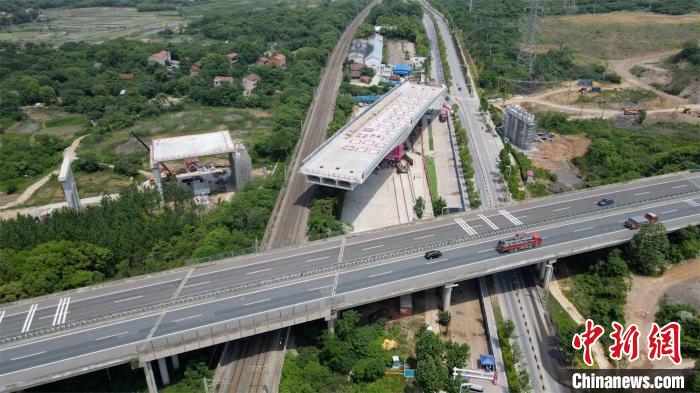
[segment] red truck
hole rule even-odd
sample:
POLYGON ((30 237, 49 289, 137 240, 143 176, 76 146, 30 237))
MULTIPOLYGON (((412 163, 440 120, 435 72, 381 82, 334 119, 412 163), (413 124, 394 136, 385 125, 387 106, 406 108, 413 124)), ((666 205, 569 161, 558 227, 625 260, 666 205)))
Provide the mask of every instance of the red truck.
POLYGON ((499 253, 508 253, 516 251, 538 247, 542 244, 542 237, 537 233, 519 233, 512 237, 507 239, 499 240, 496 248, 499 253))
POLYGON ((637 229, 644 225, 645 225, 651 222, 658 222, 658 215, 649 212, 644 215, 630 217, 625 221, 624 225, 629 229, 637 229))
POLYGON ((443 106, 440 111, 439 117, 439 121, 442 122, 446 122, 447 120, 448 113, 448 109, 443 106))

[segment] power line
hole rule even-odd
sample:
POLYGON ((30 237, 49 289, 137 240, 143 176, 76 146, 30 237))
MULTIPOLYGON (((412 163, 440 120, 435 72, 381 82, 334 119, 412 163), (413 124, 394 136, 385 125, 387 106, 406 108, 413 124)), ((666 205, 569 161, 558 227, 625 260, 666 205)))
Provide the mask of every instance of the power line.
POLYGON ((528 11, 528 27, 525 45, 520 51, 518 55, 518 62, 526 66, 531 76, 534 72, 534 65, 536 54, 536 41, 537 29, 539 14, 538 16, 539 8, 539 0, 532 0, 528 11))

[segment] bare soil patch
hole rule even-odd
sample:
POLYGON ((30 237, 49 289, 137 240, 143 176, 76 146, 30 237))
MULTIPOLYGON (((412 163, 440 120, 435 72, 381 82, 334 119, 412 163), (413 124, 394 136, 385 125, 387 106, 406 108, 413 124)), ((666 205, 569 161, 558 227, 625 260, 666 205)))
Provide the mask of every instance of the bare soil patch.
POLYGON ((399 41, 389 40, 387 45, 389 61, 389 64, 395 65, 396 64, 405 64, 410 63, 410 58, 415 55, 415 46, 412 42, 404 41, 399 41))
POLYGON ((477 280, 470 280, 459 283, 459 287, 453 288, 451 309, 452 319, 450 326, 450 335, 452 340, 458 343, 467 343, 470 347, 470 357, 467 361, 468 368, 477 368, 477 361, 480 354, 488 354, 488 349, 487 338, 485 332, 483 316, 479 300, 477 280))
POLYGON ((582 135, 562 135, 554 133, 554 136, 550 142, 541 142, 536 144, 536 149, 531 157, 534 166, 545 169, 557 175, 557 182, 568 188, 573 188, 582 181, 578 170, 572 163, 572 159, 585 154, 591 141, 582 135))
POLYGON ((602 14, 585 14, 570 16, 553 16, 542 18, 540 26, 541 35, 540 43, 546 47, 557 48, 563 45, 571 48, 579 59, 589 63, 596 60, 621 59, 677 48, 690 37, 696 37, 700 32, 700 14, 675 15, 666 15, 643 12, 615 12, 602 14))
MULTIPOLYGON (((689 297, 695 296, 694 300, 697 307, 700 297, 700 258, 695 259, 672 267, 661 277, 632 276, 631 287, 625 307, 625 317, 627 325, 634 323, 640 328, 640 335, 643 343, 649 332, 650 325, 654 320, 655 315, 659 308, 659 302, 665 293, 668 297, 670 302, 676 303, 689 301, 689 297)), ((646 358, 647 352, 645 345, 640 345, 641 352, 639 359, 631 364, 630 368, 652 368, 652 363, 646 358)), ((653 367, 658 368, 684 368, 691 367, 694 361, 693 359, 684 358, 681 365, 676 366, 666 359, 661 362, 654 362, 653 367)))

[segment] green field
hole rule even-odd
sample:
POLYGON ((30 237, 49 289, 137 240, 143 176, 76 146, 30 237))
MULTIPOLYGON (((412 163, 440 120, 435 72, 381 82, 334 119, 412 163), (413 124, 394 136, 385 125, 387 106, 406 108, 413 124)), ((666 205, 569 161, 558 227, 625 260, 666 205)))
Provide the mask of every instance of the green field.
POLYGON ((138 122, 134 126, 105 135, 90 135, 83 140, 78 150, 78 154, 89 152, 96 154, 100 162, 112 163, 123 156, 135 157, 145 164, 148 156, 145 148, 136 141, 131 135, 132 130, 148 144, 152 137, 162 137, 213 131, 220 129, 228 129, 233 137, 244 141, 253 159, 255 166, 265 164, 256 157, 254 149, 255 145, 262 142, 271 132, 272 126, 272 119, 268 112, 253 110, 213 107, 205 107, 197 105, 187 105, 184 110, 165 114, 138 122))
POLYGON ((557 48, 564 46, 572 48, 578 61, 585 63, 611 59, 624 59, 657 52, 663 52, 678 48, 691 37, 700 37, 700 14, 679 15, 679 16, 656 14, 644 12, 615 12, 603 14, 584 14, 572 16, 550 16, 541 18, 539 29, 538 45, 542 45, 546 48, 557 48))
POLYGON ((438 193, 437 176, 436 169, 433 157, 425 157, 426 172, 427 172, 431 198, 434 202, 439 196, 438 193))
POLYGON ((139 39, 151 39, 157 37, 155 33, 165 27, 175 31, 186 22, 176 11, 148 12, 138 12, 135 8, 98 7, 94 8, 62 9, 45 9, 36 22, 15 26, 10 29, 0 30, 0 41, 46 42, 58 45, 65 42, 85 41, 92 43, 99 43, 106 40, 121 37, 129 37, 139 39))

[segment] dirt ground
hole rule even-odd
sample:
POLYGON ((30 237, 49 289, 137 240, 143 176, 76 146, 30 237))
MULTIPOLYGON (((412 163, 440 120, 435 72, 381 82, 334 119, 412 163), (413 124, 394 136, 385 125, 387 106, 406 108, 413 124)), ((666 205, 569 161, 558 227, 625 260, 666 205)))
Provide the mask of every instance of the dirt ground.
POLYGON ((541 18, 540 28, 542 45, 546 48, 559 48, 562 44, 572 49, 576 57, 587 62, 626 58, 678 47, 690 37, 697 35, 697 30, 700 25, 700 14, 691 14, 675 16, 643 12, 612 12, 603 14, 582 14, 570 16, 552 16, 541 18))
POLYGON ((458 287, 453 289, 451 310, 452 318, 449 331, 451 339, 458 343, 466 343, 470 345, 470 357, 467 361, 467 367, 476 369, 479 355, 488 353, 487 339, 485 333, 483 316, 479 300, 477 280, 468 280, 470 281, 461 282, 458 287))
POLYGON ((404 41, 399 41, 389 40, 387 46, 388 44, 388 62, 393 65, 398 64, 406 64, 410 63, 410 58, 415 56, 415 46, 412 42, 404 41), (408 52, 408 60, 406 57, 406 52, 408 52))
MULTIPOLYGON (((696 259, 670 268, 662 277, 632 276, 632 283, 625 307, 625 318, 628 325, 634 323, 640 328, 641 338, 640 347, 641 353, 639 359, 631 364, 630 368, 650 368, 651 362, 646 358, 647 352, 644 344, 655 315, 659 308, 659 302, 665 293, 670 303, 691 302, 700 308, 700 267, 700 257, 696 259)), ((681 365, 676 366, 666 359, 662 362, 654 362, 655 368, 689 368, 694 364, 694 360, 684 357, 681 365)))
POLYGON ((571 162, 573 158, 584 155, 591 141, 583 136, 575 135, 561 135, 555 133, 551 142, 540 142, 535 145, 536 150, 531 156, 534 166, 548 170, 558 176, 558 182, 568 188, 572 188, 581 182, 578 171, 571 162))

